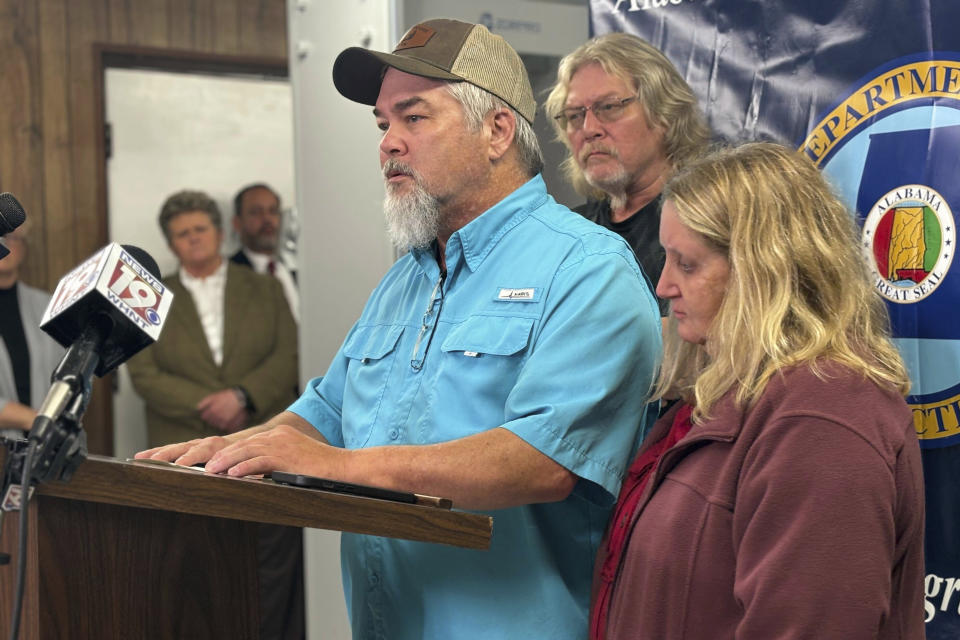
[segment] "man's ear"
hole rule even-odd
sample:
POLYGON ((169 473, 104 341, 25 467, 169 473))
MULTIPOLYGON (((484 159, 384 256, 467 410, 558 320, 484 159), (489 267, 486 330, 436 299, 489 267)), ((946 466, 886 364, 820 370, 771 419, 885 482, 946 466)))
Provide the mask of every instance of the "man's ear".
POLYGON ((232 227, 239 235, 240 229, 240 221, 239 216, 235 215, 234 215, 231 220, 232 220, 232 227))
POLYGON ((516 134, 517 124, 514 114, 509 108, 501 107, 489 112, 485 119, 485 126, 488 132, 489 142, 488 156, 493 161, 501 159, 513 143, 516 134))

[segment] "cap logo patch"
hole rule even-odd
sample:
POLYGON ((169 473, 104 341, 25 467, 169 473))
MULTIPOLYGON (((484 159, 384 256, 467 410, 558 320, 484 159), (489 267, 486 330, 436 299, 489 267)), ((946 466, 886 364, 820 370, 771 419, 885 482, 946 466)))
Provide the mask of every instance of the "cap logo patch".
POLYGON ((410 29, 400 41, 394 50, 397 51, 424 46, 436 33, 435 29, 421 25, 416 25, 410 29))

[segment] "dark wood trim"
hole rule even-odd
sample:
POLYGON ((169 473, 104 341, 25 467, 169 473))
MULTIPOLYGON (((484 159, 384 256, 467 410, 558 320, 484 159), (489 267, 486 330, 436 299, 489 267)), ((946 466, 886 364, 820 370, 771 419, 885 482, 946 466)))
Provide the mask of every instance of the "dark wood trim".
POLYGON ((205 73, 239 75, 254 75, 284 78, 288 77, 288 64, 286 59, 273 57, 206 53, 197 51, 110 44, 106 43, 94 43, 94 50, 101 73, 105 67, 150 69, 191 73, 205 73))
POLYGON ((168 465, 160 466, 142 461, 125 461, 91 454, 79 467, 69 482, 46 482, 36 488, 37 495, 232 519, 255 521, 281 525, 327 529, 437 543, 475 549, 489 549, 492 532, 492 518, 485 515, 278 484, 269 479, 236 478, 168 465))

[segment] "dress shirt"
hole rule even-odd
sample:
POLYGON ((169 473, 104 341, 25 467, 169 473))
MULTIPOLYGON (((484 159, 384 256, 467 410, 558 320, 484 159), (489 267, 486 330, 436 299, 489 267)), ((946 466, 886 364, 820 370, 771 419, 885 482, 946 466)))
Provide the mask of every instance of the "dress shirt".
POLYGON ((206 339, 215 363, 219 366, 222 362, 223 356, 224 297, 226 283, 227 261, 223 258, 220 265, 214 273, 204 278, 195 278, 181 267, 179 274, 182 283, 192 296, 197 309, 206 339))
POLYGON ((547 193, 539 175, 451 236, 446 247, 447 276, 442 279, 433 250, 413 251, 397 261, 377 287, 324 377, 312 380, 290 410, 308 420, 335 446, 354 448, 401 444, 420 445, 453 440, 497 427, 505 428, 580 477, 572 494, 563 501, 493 511, 494 533, 489 552, 347 533, 342 536, 344 582, 355 638, 423 639, 492 638, 586 638, 592 563, 646 411, 645 401, 662 350, 658 308, 629 246, 621 238, 558 205, 547 193))
POLYGON ((295 321, 299 324, 299 299, 297 287, 289 268, 276 256, 270 256, 251 251, 244 247, 242 250, 250 262, 255 272, 263 274, 269 273, 269 262, 274 261, 275 269, 273 275, 281 284, 295 321))

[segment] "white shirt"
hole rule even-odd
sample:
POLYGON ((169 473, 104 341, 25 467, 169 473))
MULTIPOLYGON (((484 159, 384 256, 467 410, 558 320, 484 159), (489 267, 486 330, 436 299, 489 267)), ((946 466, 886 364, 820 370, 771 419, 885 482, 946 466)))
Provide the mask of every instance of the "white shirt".
POLYGON ((180 280, 193 297, 208 345, 217 366, 221 366, 223 355, 224 301, 227 270, 227 260, 223 259, 217 270, 212 274, 204 278, 197 278, 192 276, 181 267, 179 274, 180 280))
POLYGON ((244 247, 242 250, 252 265, 256 273, 269 274, 268 265, 272 259, 275 265, 274 276, 280 281, 286 298, 295 321, 299 324, 299 299, 297 287, 291 272, 279 258, 251 251, 244 247))

